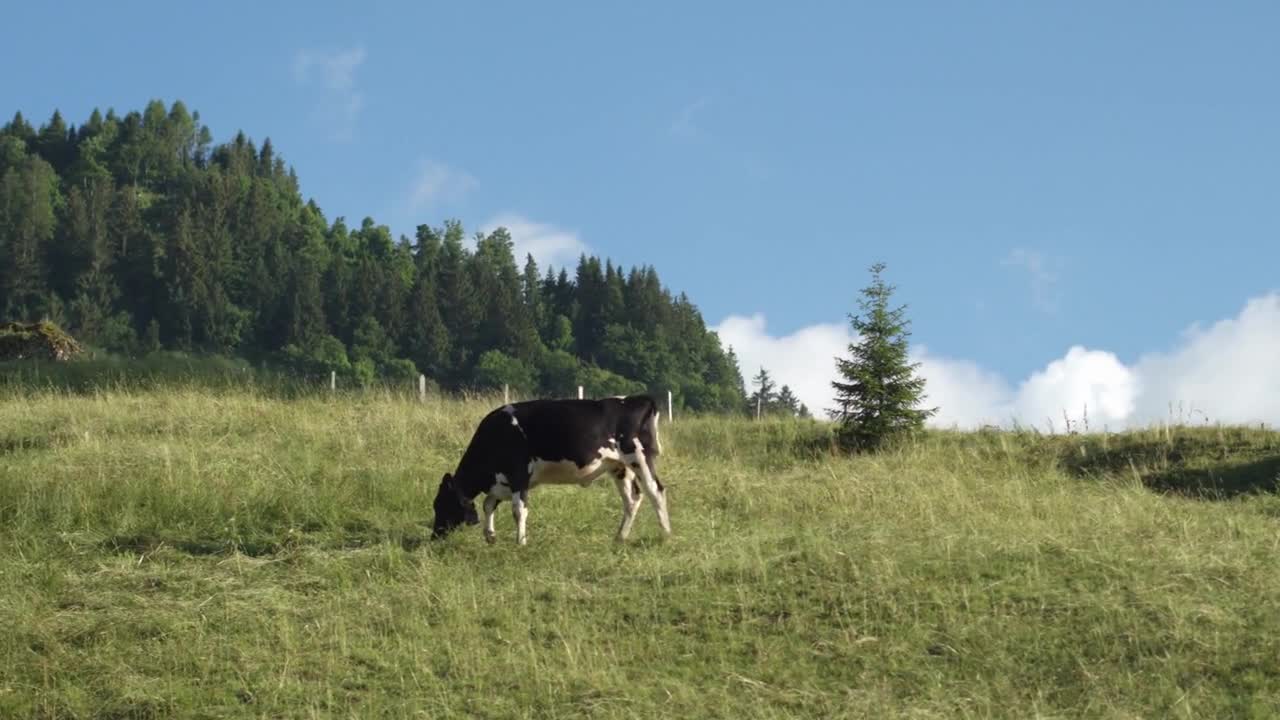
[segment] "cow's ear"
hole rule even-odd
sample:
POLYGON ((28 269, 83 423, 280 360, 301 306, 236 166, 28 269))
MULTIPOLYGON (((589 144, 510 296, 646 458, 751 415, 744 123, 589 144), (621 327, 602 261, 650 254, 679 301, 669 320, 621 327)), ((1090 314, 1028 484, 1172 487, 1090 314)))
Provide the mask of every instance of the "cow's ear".
POLYGON ((441 482, 442 485, 446 485, 451 483, 453 478, 451 474, 446 472, 443 476, 441 482))

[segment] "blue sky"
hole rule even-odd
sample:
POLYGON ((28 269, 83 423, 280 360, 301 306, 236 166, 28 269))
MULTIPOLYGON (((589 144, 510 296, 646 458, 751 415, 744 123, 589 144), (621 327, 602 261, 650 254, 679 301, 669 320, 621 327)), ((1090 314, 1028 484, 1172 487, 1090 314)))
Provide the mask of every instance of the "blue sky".
MULTIPOLYGON (((139 109, 151 98, 186 101, 223 141, 241 129, 257 140, 269 136, 331 219, 372 217, 400 232, 455 216, 473 230, 502 222, 518 228, 517 241, 554 260, 585 248, 627 264, 653 263, 669 286, 689 293, 712 325, 730 329, 746 365, 772 359, 781 377, 819 396, 829 351, 872 261, 883 260, 914 320, 914 339, 931 358, 972 366, 1013 394, 1078 346, 1133 370, 1156 352, 1172 357, 1188 348, 1188 327, 1241 318, 1250 300, 1273 298, 1280 259, 1279 5, 1272 3, 780 3, 752 8, 740 3, 367 3, 342 9, 299 3, 132 3, 18 4, 0 35, 0 111, 43 122, 55 107, 77 123, 94 108, 139 109)), ((1108 383, 1085 373, 1082 388, 1108 383)), ((1260 332, 1280 331, 1267 316, 1260 332)))

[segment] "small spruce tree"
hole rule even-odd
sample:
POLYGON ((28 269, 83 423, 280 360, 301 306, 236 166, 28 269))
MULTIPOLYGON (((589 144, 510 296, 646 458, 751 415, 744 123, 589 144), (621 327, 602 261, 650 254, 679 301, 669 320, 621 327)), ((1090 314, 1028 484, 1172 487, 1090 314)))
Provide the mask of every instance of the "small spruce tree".
POLYGON ((921 429, 924 423, 938 408, 920 408, 926 381, 914 374, 920 363, 908 362, 909 321, 905 319, 906 305, 891 309, 889 303, 894 288, 881 278, 885 265, 878 263, 871 267, 872 283, 863 290, 859 304, 862 314, 849 316, 856 338, 849 346, 849 358, 836 358, 840 379, 832 383, 836 391, 835 408, 828 413, 841 424, 838 434, 839 443, 845 450, 874 450, 896 435, 921 429))
POLYGON ((758 411, 763 417, 771 412, 777 400, 776 385, 768 371, 762 366, 752 382, 757 389, 748 399, 748 405, 747 410, 749 415, 755 416, 758 411))
POLYGON ((776 400, 776 409, 778 413, 790 417, 796 417, 799 413, 799 403, 798 399, 788 385, 784 384, 778 394, 776 400))

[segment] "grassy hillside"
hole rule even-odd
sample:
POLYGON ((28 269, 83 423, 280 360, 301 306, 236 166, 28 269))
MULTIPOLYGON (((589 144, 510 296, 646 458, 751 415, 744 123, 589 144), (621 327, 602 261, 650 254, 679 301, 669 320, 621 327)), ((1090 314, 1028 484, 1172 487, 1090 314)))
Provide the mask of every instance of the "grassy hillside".
POLYGON ((1085 438, 1006 433, 936 433, 884 455, 831 458, 821 426, 693 418, 664 427, 661 472, 669 487, 675 536, 663 543, 647 503, 627 547, 611 542, 620 511, 611 485, 534 491, 527 548, 515 548, 509 513, 499 514, 499 544, 486 546, 477 527, 438 543, 426 542, 434 486, 457 458, 489 401, 420 403, 386 394, 281 399, 243 389, 129 390, 74 395, 7 389, 0 399, 0 717, 79 718, 220 717, 1273 717, 1280 713, 1280 537, 1274 488, 1280 439, 1262 430, 1187 428, 1085 438))

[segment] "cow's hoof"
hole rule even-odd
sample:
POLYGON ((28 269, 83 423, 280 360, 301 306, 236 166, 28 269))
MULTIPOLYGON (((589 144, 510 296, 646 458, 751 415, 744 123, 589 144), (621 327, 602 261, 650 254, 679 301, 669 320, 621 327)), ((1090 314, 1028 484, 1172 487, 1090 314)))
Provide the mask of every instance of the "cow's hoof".
POLYGON ((485 537, 485 543, 493 545, 496 541, 496 535, 486 534, 485 537))

